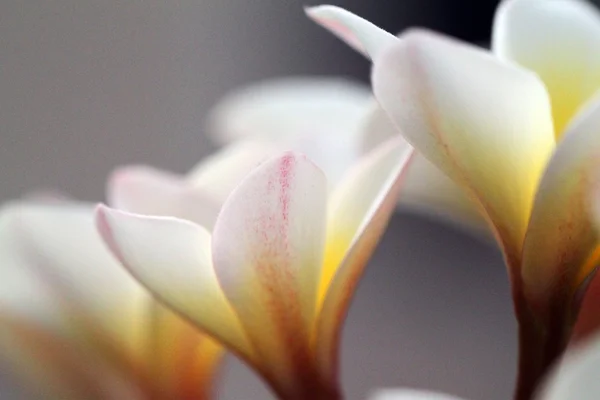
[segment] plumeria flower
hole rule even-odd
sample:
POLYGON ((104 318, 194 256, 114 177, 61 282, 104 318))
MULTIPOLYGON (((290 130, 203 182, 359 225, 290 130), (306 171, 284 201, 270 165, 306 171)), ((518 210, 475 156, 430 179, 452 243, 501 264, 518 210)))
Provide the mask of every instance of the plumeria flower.
POLYGON ((126 268, 158 298, 243 359, 261 375, 281 399, 334 399, 340 397, 337 365, 340 329, 361 273, 392 213, 400 185, 402 173, 413 149, 398 137, 383 144, 358 162, 330 193, 324 173, 303 155, 293 152, 281 153, 258 166, 235 188, 222 207, 211 232, 201 225, 185 219, 134 214, 99 206, 97 217, 99 229, 108 245, 126 268))
MULTIPOLYGON (((289 77, 264 81, 234 91, 222 99, 209 114, 207 131, 218 144, 227 144, 237 140, 250 138, 263 140, 285 149, 291 149, 304 153, 324 170, 330 184, 336 184, 357 159, 397 133, 396 129, 365 86, 352 81, 327 77, 289 77)), ((400 208, 442 218, 476 232, 487 232, 484 220, 477 212, 471 201, 452 180, 448 178, 422 156, 416 156, 409 167, 399 202, 400 208)))
MULTIPOLYGON (((94 224, 94 205, 45 197, 41 200, 16 202, 6 206, 0 214, 0 347, 5 360, 26 385, 32 387, 42 398, 81 399, 207 399, 211 394, 215 376, 224 348, 188 322, 160 304, 124 269, 103 243, 94 224)), ((119 168, 109 181, 109 203, 114 206, 157 215, 177 215, 211 227, 222 202, 244 174, 270 154, 271 147, 245 142, 227 148, 199 164, 188 176, 182 177, 148 167, 136 166, 119 168)))
POLYGON ((600 101, 593 96, 600 83, 597 65, 600 59, 600 20, 596 11, 583 1, 567 0, 543 1, 531 0, 507 0, 500 5, 495 22, 493 43, 494 53, 424 30, 411 30, 397 37, 344 10, 328 5, 307 10, 311 17, 374 61, 372 80, 375 97, 402 134, 419 152, 457 183, 469 194, 488 221, 504 253, 512 286, 516 313, 520 326, 520 369, 517 399, 529 398, 541 376, 567 345, 576 318, 584 285, 596 266, 600 255, 597 232, 592 228, 589 203, 590 174, 600 160, 600 101))

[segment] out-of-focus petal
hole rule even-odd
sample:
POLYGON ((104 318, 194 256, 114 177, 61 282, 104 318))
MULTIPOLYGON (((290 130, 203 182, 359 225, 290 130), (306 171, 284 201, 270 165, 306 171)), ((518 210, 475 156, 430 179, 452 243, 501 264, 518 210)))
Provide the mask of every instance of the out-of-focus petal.
POLYGON ((584 343, 582 343, 578 348, 571 351, 565 356, 552 373, 548 376, 547 383, 538 397, 543 400, 597 400, 600 389, 600 379, 598 379, 598 372, 600 369, 600 337, 597 335, 584 343))
POLYGON ((241 139, 258 139, 277 145, 283 150, 292 150, 304 153, 325 171, 330 180, 337 181, 358 156, 359 148, 359 123, 371 99, 370 92, 366 86, 342 79, 306 77, 298 77, 265 81, 234 92, 224 98, 211 112, 209 118, 209 133, 221 144, 241 139))
POLYGON ((111 340, 136 354, 140 352, 142 336, 146 329, 144 315, 150 298, 143 289, 119 264, 106 248, 95 228, 93 217, 93 207, 82 204, 71 203, 55 205, 22 205, 17 212, 17 239, 21 248, 26 254, 27 261, 56 291, 57 296, 62 296, 73 308, 73 312, 78 312, 93 320, 94 324, 110 335, 111 340))
POLYGON ((206 229, 191 222, 170 217, 151 217, 132 214, 101 206, 97 209, 96 220, 100 233, 112 251, 129 271, 145 286, 160 299, 193 322, 200 328, 238 352, 241 356, 251 360, 253 352, 235 314, 221 291, 211 260, 210 235, 206 229))
POLYGON ((329 5, 320 5, 322 6, 310 7, 305 9, 306 14, 315 22, 327 29, 354 49, 369 58, 373 59, 379 55, 386 47, 396 42, 398 38, 364 19, 340 7, 329 5))
POLYGON ((307 360, 311 355, 309 344, 310 328, 314 322, 317 290, 323 257, 326 223, 327 188, 324 173, 302 155, 289 152, 271 159, 257 168, 236 188, 223 207, 213 233, 213 253, 215 270, 222 288, 237 313, 265 368, 273 374, 283 390, 293 390, 302 376, 307 360))
MULTIPOLYGON (((219 205, 208 192, 201 189, 192 187, 186 180, 179 176, 144 166, 131 166, 120 168, 113 173, 108 184, 108 200, 110 205, 121 210, 143 214, 161 216, 170 216, 190 220, 212 230, 219 210, 219 205)), ((222 174, 223 181, 228 181, 228 174, 222 174)))
POLYGON ((598 263, 600 253, 598 232, 594 227, 591 202, 592 182, 595 178, 594 174, 600 164, 600 102, 597 102, 576 120, 559 143, 542 178, 532 211, 530 223, 524 245, 522 274, 526 293, 535 304, 543 309, 551 299, 565 307, 572 307, 575 293, 598 263))
POLYGON ((209 196, 219 209, 232 191, 250 171, 264 161, 276 154, 279 150, 275 144, 264 141, 240 140, 224 147, 220 150, 199 162, 186 176, 185 181, 192 192, 201 191, 209 196))
POLYGON ((163 391, 169 398, 186 399, 207 399, 212 398, 216 375, 223 353, 223 347, 208 336, 202 333, 191 323, 175 314, 165 307, 156 303, 151 317, 154 324, 152 334, 150 355, 154 376, 155 383, 159 383, 163 391))
POLYGON ((398 42, 387 49, 374 63, 373 84, 376 97, 409 142, 431 162, 472 193, 493 225, 508 257, 515 258, 519 255, 538 181, 554 145, 550 108, 547 94, 542 83, 531 73, 501 62, 485 51, 426 31, 416 30, 405 34, 398 42))
POLYGON ((532 0, 505 0, 498 8, 494 23, 492 46, 495 53, 502 58, 515 62, 536 72, 545 83, 551 99, 556 137, 560 137, 572 118, 600 87, 600 15, 593 5, 585 1, 563 0, 544 1, 532 0))
POLYGON ((40 398, 81 399, 100 400, 106 398, 120 398, 135 399, 140 394, 136 382, 128 381, 106 365, 105 360, 95 358, 86 345, 74 335, 66 335, 34 321, 23 319, 19 316, 2 313, 0 317, 0 349, 4 361, 11 360, 9 367, 16 375, 17 381, 31 394, 36 394, 40 398))
POLYGON ((461 398, 442 393, 423 390, 407 389, 382 389, 384 390, 379 390, 369 397, 370 400, 461 400, 461 398))
POLYGON ((319 296, 320 311, 314 339, 320 361, 327 376, 334 376, 337 370, 338 350, 340 339, 340 331, 352 297, 362 273, 386 226, 397 202, 403 172, 414 150, 398 135, 384 143, 373 151, 351 170, 333 194, 329 204, 330 210, 328 224, 327 245, 319 296))
POLYGON ((61 306, 60 301, 50 289, 48 284, 28 260, 19 239, 19 223, 18 218, 21 207, 17 204, 10 204, 0 209, 0 276, 0 313, 5 314, 17 315, 21 318, 32 321, 54 329, 61 329, 65 327, 66 317, 64 310, 61 306))
MULTIPOLYGON (((489 233, 489 228, 478 210, 479 204, 468 197, 462 189, 422 155, 416 153, 413 157, 405 177, 399 203, 400 207, 441 218, 466 229, 471 233, 489 233)), ((368 152, 391 137, 401 134, 400 130, 394 126, 387 114, 380 108, 378 104, 374 104, 363 125, 363 152, 368 152)))

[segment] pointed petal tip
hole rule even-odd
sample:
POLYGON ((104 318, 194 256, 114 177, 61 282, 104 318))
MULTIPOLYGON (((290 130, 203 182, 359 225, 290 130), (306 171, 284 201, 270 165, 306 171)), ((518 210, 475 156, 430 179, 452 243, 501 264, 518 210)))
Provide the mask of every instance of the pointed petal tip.
POLYGON ((305 12, 307 16, 345 42, 351 47, 368 58, 373 59, 386 47, 398 40, 395 36, 384 30, 367 20, 343 8, 331 5, 321 5, 319 6, 305 8, 305 12))

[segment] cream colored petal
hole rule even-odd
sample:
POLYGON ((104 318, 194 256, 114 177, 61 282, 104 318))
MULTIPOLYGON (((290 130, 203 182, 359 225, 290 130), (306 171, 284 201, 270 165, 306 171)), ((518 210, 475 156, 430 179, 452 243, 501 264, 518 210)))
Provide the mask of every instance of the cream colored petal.
POLYGON ((600 102, 597 102, 582 115, 564 135, 548 165, 537 193, 523 251, 523 279, 526 291, 531 299, 543 309, 548 301, 557 301, 564 307, 571 305, 576 291, 597 264, 600 255, 598 231, 593 227, 592 205, 590 201, 595 174, 600 164, 600 102))
POLYGON ((538 397, 541 400, 596 400, 600 391, 600 379, 598 379, 598 372, 600 369, 600 336, 596 336, 584 344, 583 343, 574 351, 570 351, 563 359, 548 378, 545 386, 538 397))
MULTIPOLYGON (((443 219, 464 228, 470 233, 476 234, 480 238, 482 233, 487 237, 490 232, 486 222, 478 210, 479 205, 468 197, 462 189, 435 166, 424 157, 417 153, 413 158, 407 172, 399 202, 400 209, 406 209, 443 219)), ((363 123, 363 153, 367 152, 391 137, 401 134, 400 130, 394 126, 387 114, 377 104, 373 104, 371 111, 363 123)))
POLYGON ((306 14, 315 22, 327 29, 354 49, 367 57, 372 59, 376 57, 388 46, 394 43, 398 40, 395 36, 378 27, 370 22, 342 8, 330 5, 320 5, 322 6, 310 7, 305 9, 306 14))
POLYGON ((249 360, 253 360, 253 352, 235 314, 223 294, 212 266, 210 244, 210 234, 202 227, 191 222, 170 217, 151 217, 127 213, 101 206, 97 210, 96 221, 103 238, 114 254, 131 273, 155 295, 173 309, 187 318, 200 328, 249 360))
POLYGON ((320 276, 325 241, 327 190, 325 176, 315 165, 300 154, 288 152, 267 161, 253 171, 235 190, 224 205, 214 229, 212 246, 215 270, 222 288, 237 313, 265 368, 271 371, 282 390, 292 390, 298 386, 311 355, 309 347, 309 330, 314 322, 318 281, 320 276))
MULTIPOLYGON (((112 174, 108 184, 108 200, 111 206, 126 211, 142 214, 161 216, 170 216, 190 220, 211 230, 219 210, 219 203, 212 199, 210 192, 192 186, 184 178, 146 166, 129 166, 119 168, 112 174)), ((223 181, 227 180, 228 175, 222 174, 223 181)))
POLYGON ((560 137, 572 118, 600 87, 600 15, 593 5, 586 1, 568 0, 541 1, 535 0, 505 0, 499 7, 495 17, 492 43, 493 51, 501 58, 515 62, 536 72, 547 86, 550 95, 556 135, 560 137))
POLYGON ((337 373, 338 351, 341 327, 360 277, 386 226, 395 206, 405 168, 414 150, 399 136, 384 143, 366 156, 351 170, 333 194, 330 202, 327 235, 327 243, 320 289, 320 311, 314 339, 321 365, 327 376, 333 376, 337 373))
POLYGON ((379 390, 369 397, 370 400, 461 400, 460 398, 446 394, 424 390, 408 389, 382 389, 384 390, 379 390))
POLYGON ((209 114, 209 132, 216 141, 222 144, 241 139, 258 139, 275 145, 284 150, 292 150, 304 153, 323 168, 330 180, 337 181, 358 155, 358 129, 360 120, 366 111, 371 97, 369 89, 361 84, 345 80, 326 77, 297 77, 271 80, 255 84, 233 92, 224 98, 209 114))
POLYGON ((549 101, 543 85, 533 74, 501 62, 484 50, 425 31, 417 30, 408 33, 396 44, 387 49, 374 63, 373 82, 375 95, 382 106, 409 142, 431 162, 471 193, 478 200, 494 227, 509 258, 515 258, 519 255, 536 187, 541 174, 554 145, 549 101))

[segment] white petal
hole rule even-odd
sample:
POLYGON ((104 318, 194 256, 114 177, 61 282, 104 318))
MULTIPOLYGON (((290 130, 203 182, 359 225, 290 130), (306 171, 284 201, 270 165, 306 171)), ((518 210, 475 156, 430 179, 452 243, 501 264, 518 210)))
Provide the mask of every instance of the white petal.
MULTIPOLYGON (((190 220, 211 230, 219 210, 219 204, 211 198, 208 192, 190 185, 186 180, 179 176, 144 166, 130 166, 117 169, 112 175, 108 184, 108 200, 110 205, 121 210, 142 214, 161 216, 170 216, 190 220)), ((228 175, 223 174, 223 180, 226 180, 228 175)))
POLYGON ((446 394, 424 390, 406 389, 382 389, 384 390, 379 390, 369 397, 370 400, 461 400, 460 398, 446 394))
POLYGON ((225 203, 215 226, 213 237, 213 253, 215 269, 224 292, 234 308, 263 361, 263 365, 277 375, 283 387, 291 388, 298 377, 298 361, 310 355, 309 334, 315 318, 317 289, 321 271, 325 239, 327 194, 326 181, 322 172, 303 156, 295 153, 285 153, 266 162, 257 168, 242 182, 225 203))
POLYGON ((376 97, 409 142, 430 161, 467 190, 478 200, 492 222, 505 250, 513 257, 519 255, 537 183, 554 145, 551 114, 547 94, 541 82, 532 74, 499 61, 486 51, 424 31, 411 31, 374 62, 373 84, 376 97))
POLYGON ((132 274, 155 295, 179 313, 185 316, 199 327, 234 350, 247 359, 252 359, 252 351, 235 315, 224 296, 221 290, 212 266, 210 246, 210 235, 204 228, 188 221, 167 217, 151 217, 132 214, 100 206, 97 210, 96 220, 102 236, 112 251, 132 274))
MULTIPOLYGON (((414 155, 404 179, 399 205, 401 209, 406 209, 437 217, 455 224, 480 237, 482 233, 490 233, 486 222, 478 210, 478 204, 467 196, 462 189, 422 155, 418 153, 414 155)), ((363 152, 367 152, 391 137, 401 134, 400 130, 394 126, 387 114, 375 103, 363 124, 363 152)))
POLYGON ((386 47, 394 43, 398 40, 395 36, 378 27, 370 22, 342 8, 330 5, 322 5, 320 6, 306 8, 305 12, 310 18, 334 34, 353 48, 367 57, 373 59, 379 55, 386 47))
POLYGON ((324 170, 330 180, 336 181, 356 158, 359 150, 358 135, 359 123, 371 99, 370 91, 363 85, 339 79, 300 77, 265 81, 234 92, 224 98, 209 115, 209 133, 221 144, 241 139, 256 139, 275 144, 284 150, 295 150, 306 154, 324 170))
POLYGON ((562 361, 550 376, 539 398, 543 400, 597 400, 600 393, 600 379, 598 379, 598 372, 600 369, 600 337, 596 336, 586 343, 581 345, 574 351, 567 354, 562 361))
POLYGON ((505 0, 498 9, 494 23, 492 47, 495 53, 504 59, 516 62, 536 72, 547 86, 551 99, 556 135, 560 136, 572 118, 600 87, 600 15, 593 5, 586 1, 566 0, 541 1, 535 0, 505 0))

